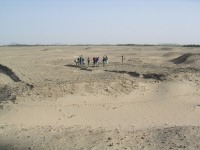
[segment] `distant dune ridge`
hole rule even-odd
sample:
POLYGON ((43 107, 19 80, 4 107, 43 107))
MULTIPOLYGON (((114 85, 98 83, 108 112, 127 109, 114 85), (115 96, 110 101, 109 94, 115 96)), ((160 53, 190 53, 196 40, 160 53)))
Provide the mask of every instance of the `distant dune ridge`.
POLYGON ((176 58, 171 60, 173 62, 176 64, 182 64, 182 63, 186 64, 199 65, 200 67, 199 63, 200 65, 200 53, 195 54, 189 53, 185 53, 187 54, 184 54, 176 58))

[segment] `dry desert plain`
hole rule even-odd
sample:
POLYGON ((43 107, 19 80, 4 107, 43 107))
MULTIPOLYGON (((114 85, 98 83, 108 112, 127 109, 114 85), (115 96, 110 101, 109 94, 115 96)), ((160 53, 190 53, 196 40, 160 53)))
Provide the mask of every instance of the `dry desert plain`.
POLYGON ((0 47, 0 150, 8 150, 12 149, 17 150, 30 149, 34 150, 51 149, 65 150, 68 149, 120 149, 144 150, 187 149, 196 150, 200 149, 200 48, 196 48, 176 46, 11 46, 5 47, 0 47), (102 59, 103 55, 109 55, 109 62, 104 68, 101 61, 99 67, 87 66, 75 66, 74 60, 82 54, 84 58, 98 56, 102 59), (121 58, 122 54, 126 59, 122 65, 121 58))

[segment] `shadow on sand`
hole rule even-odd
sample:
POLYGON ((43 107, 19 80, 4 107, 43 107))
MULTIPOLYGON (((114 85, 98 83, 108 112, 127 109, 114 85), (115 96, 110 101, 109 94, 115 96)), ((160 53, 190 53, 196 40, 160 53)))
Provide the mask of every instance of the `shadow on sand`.
POLYGON ((82 66, 67 64, 69 65, 63 65, 67 67, 78 68, 81 70, 89 71, 93 71, 94 70, 87 68, 89 67, 83 66, 82 66))
POLYGON ((111 72, 123 74, 127 74, 134 77, 139 77, 141 75, 139 73, 135 72, 122 71, 112 70, 105 70, 103 71, 110 72, 111 72))
POLYGON ((141 74, 137 72, 122 71, 112 70, 106 70, 104 71, 117 73, 126 74, 127 74, 133 77, 143 77, 145 79, 153 79, 163 81, 165 79, 165 75, 163 74, 150 73, 148 74, 141 74))

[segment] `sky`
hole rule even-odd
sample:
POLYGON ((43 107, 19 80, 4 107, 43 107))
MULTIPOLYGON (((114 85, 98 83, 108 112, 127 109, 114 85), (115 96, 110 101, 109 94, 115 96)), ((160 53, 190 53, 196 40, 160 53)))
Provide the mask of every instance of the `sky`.
POLYGON ((0 0, 0 45, 13 44, 129 44, 196 44, 200 44, 200 0, 0 0))

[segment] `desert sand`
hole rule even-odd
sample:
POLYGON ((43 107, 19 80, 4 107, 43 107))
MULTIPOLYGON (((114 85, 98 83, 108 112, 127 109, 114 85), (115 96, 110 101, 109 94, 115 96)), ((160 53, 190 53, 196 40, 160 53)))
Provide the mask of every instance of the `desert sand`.
POLYGON ((196 150, 200 149, 200 48, 195 48, 176 46, 8 46, 0 47, 0 149, 14 149, 18 150, 27 149, 39 150, 44 149, 56 149, 60 150, 73 149, 121 149, 144 150, 177 149, 186 149, 196 150), (103 55, 108 55, 109 59, 109 63, 103 67, 101 60, 99 67, 93 67, 92 63, 81 67, 75 65, 74 60, 82 54, 84 58, 98 56, 102 59, 103 55), (124 64, 121 61, 122 54, 125 58, 124 64))

